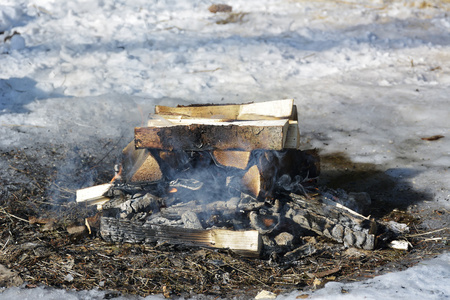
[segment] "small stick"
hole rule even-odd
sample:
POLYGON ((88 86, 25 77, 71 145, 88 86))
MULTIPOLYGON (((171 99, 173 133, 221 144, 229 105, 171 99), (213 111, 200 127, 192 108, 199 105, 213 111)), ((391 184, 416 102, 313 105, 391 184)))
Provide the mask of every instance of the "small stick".
POLYGON ((7 212, 6 212, 4 208, 1 208, 2 212, 8 216, 11 217, 13 217, 19 220, 29 223, 29 221, 14 215, 7 212))
POLYGON ((268 286, 268 285, 260 280, 254 276, 233 266, 233 265, 226 263, 225 264, 229 266, 237 271, 238 271, 252 278, 262 284, 266 286, 268 286))
POLYGON ((404 236, 407 237, 414 237, 430 234, 450 229, 449 227, 445 227, 440 229, 439 229, 423 233, 416 234, 406 235, 404 236))
POLYGON ((2 248, 1 251, 3 251, 7 245, 10 239, 11 235, 10 235, 5 243, 2 248))

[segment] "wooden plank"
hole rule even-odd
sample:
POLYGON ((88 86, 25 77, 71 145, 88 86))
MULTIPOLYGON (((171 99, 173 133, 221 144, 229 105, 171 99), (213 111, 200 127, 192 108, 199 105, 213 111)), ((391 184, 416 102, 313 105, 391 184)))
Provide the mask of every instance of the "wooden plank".
POLYGON ((122 150, 123 156, 122 162, 123 170, 123 176, 126 182, 136 182, 145 181, 149 182, 161 180, 163 176, 162 172, 159 165, 157 161, 147 149, 136 149, 134 140, 122 150))
POLYGON ((180 106, 176 107, 158 106, 155 107, 155 113, 170 119, 171 117, 175 116, 183 118, 203 118, 210 119, 233 120, 257 120, 280 119, 289 119, 293 118, 294 106, 293 108, 294 99, 282 99, 284 100, 279 100, 245 104, 227 105, 202 105, 180 106))
POLYGON ((292 117, 293 111, 293 107, 294 99, 285 99, 283 100, 279 100, 263 102, 248 104, 241 105, 238 116, 237 115, 237 120, 266 120, 271 118, 284 119, 288 119, 292 117))
POLYGON ((101 208, 102 205, 110 200, 110 198, 104 195, 114 186, 110 183, 98 185, 77 190, 76 193, 76 203, 84 203, 89 206, 92 205, 97 205, 98 208, 101 208))
MULTIPOLYGON (((162 127, 174 124, 175 125, 190 125, 195 124, 214 125, 219 126, 225 124, 233 124, 230 122, 228 122, 224 119, 192 119, 194 118, 187 119, 182 117, 166 119, 167 122, 161 122, 160 118, 155 118, 151 117, 148 121, 147 127, 162 127)), ((298 126, 298 121, 290 120, 289 119, 289 123, 285 138, 283 142, 286 149, 298 149, 300 145, 300 132, 298 126)), ((238 122, 234 124, 239 124, 238 122)))
POLYGON ((178 244, 190 246, 199 246, 224 249, 229 249, 241 255, 254 257, 259 256, 262 245, 262 241, 260 235, 257 230, 237 231, 218 229, 203 230, 201 229, 188 229, 179 227, 165 226, 139 222, 126 219, 120 219, 105 217, 101 218, 100 232, 103 239, 107 241, 123 243, 152 243, 158 241, 165 241, 171 244, 178 244))
POLYGON ((223 150, 230 149, 247 151, 256 149, 283 150, 289 124, 287 119, 282 120, 251 121, 231 122, 223 122, 219 125, 201 124, 164 126, 144 127, 139 127, 135 128, 135 144, 137 149, 150 148, 164 150, 190 150, 197 151, 221 149, 223 150))

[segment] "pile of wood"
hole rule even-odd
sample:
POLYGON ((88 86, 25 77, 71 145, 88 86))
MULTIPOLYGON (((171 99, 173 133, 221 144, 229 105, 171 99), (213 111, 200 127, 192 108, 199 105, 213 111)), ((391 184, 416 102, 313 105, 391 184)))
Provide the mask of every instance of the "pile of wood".
POLYGON ((299 237, 307 231, 322 235, 346 245, 372 250, 375 245, 375 222, 347 208, 319 191, 315 184, 320 171, 318 155, 313 151, 299 151, 299 132, 296 106, 292 99, 236 105, 204 105, 169 107, 156 105, 155 113, 150 116, 147 126, 135 128, 135 138, 123 151, 123 160, 120 181, 77 191, 77 201, 96 205, 104 210, 100 231, 103 239, 115 242, 149 243, 165 241, 175 244, 228 248, 245 255, 258 256, 262 250, 286 253, 301 245, 299 237))
POLYGON ((170 107, 156 106, 154 115, 150 116, 147 127, 135 128, 135 140, 128 145, 124 151, 124 175, 126 182, 154 181, 179 178, 182 170, 199 169, 215 165, 219 168, 235 171, 233 176, 241 176, 240 181, 243 187, 252 195, 266 197, 271 196, 277 180, 283 175, 293 178, 299 176, 304 180, 317 177, 319 173, 318 157, 311 153, 298 150, 299 144, 299 132, 296 107, 291 99, 239 105, 214 105, 170 107))

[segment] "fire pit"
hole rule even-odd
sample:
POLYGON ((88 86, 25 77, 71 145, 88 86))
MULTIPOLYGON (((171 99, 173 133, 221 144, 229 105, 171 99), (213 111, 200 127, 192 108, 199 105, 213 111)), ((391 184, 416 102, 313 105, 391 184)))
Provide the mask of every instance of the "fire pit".
POLYGON ((166 107, 157 106, 146 127, 135 128, 135 138, 123 151, 123 160, 121 166, 117 166, 114 182, 77 191, 77 202, 97 205, 102 211, 100 233, 104 240, 114 242, 147 243, 164 242, 178 244, 230 249, 244 256, 269 256, 275 253, 286 257, 306 251, 301 238, 305 234, 311 232, 330 238, 349 247, 371 249, 375 247, 376 222, 357 211, 371 201, 366 193, 348 193, 317 187, 317 181, 320 171, 318 154, 313 150, 299 150, 299 133, 296 107, 292 99, 237 105, 217 105, 166 107))

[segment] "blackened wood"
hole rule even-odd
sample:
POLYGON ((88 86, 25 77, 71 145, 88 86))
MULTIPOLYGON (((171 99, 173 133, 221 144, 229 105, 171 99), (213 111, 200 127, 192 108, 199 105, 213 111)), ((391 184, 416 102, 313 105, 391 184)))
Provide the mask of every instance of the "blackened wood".
POLYGON ((229 249, 241 255, 253 257, 259 256, 261 249, 262 242, 259 234, 256 230, 238 231, 234 231, 218 229, 205 230, 197 229, 188 229, 176 227, 157 225, 121 219, 102 217, 101 222, 100 232, 103 239, 110 242, 121 243, 143 243, 166 242, 173 244, 192 246, 200 246, 214 248, 229 249))
POLYGON ((376 240, 375 236, 377 227, 375 220, 363 216, 342 205, 331 200, 322 195, 309 199, 299 195, 291 194, 290 197, 294 200, 285 204, 286 217, 290 219, 304 228, 315 232, 343 244, 347 247, 355 247, 373 251, 376 245, 376 240))
POLYGON ((320 173, 320 164, 319 157, 315 150, 304 151, 292 149, 288 149, 281 151, 252 151, 253 158, 249 165, 251 166, 246 172, 242 179, 242 185, 245 190, 252 195, 258 197, 270 197, 279 191, 285 191, 303 194, 307 192, 308 188, 315 186, 318 177, 320 173))

